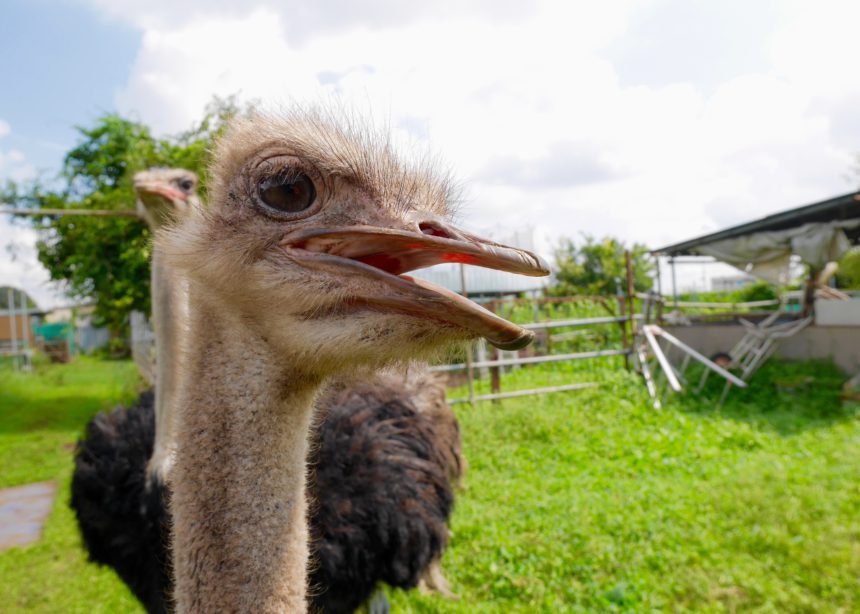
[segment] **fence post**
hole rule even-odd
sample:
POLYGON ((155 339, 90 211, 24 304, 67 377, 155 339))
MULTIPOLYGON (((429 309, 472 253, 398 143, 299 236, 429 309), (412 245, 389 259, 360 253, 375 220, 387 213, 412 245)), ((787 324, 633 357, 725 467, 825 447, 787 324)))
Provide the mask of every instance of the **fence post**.
MULTIPOLYGON (((474 396, 474 382, 473 359, 472 355, 473 349, 473 345, 469 344, 466 355, 469 401, 470 405, 474 408, 474 396)), ((461 262, 460 267, 461 294, 462 294, 464 298, 468 298, 465 276, 465 269, 463 264, 461 262)))
POLYGON ((10 337, 12 353, 12 363, 15 369, 20 369, 19 358, 17 353, 18 349, 17 332, 17 327, 16 310, 14 296, 14 291, 11 286, 7 288, 7 305, 8 309, 11 335, 10 337))
POLYGON ((22 331, 23 339, 23 369, 28 372, 32 370, 32 365, 30 349, 30 318, 26 295, 23 290, 19 294, 23 321, 22 331))
MULTIPOLYGON (((620 284, 620 279, 616 278, 616 297, 618 309, 618 316, 623 317, 627 316, 626 300, 620 284)), ((631 345, 628 336, 628 320, 621 320, 619 322, 622 338, 622 344, 625 349, 630 349, 631 345)), ((625 369, 630 370, 630 356, 626 354, 624 358, 625 369)))
MULTIPOLYGON (((636 322, 634 317, 635 311, 635 286, 631 251, 625 250, 626 283, 627 315, 630 327, 629 344, 626 340, 625 334, 625 348, 632 353, 635 338, 637 333, 636 326, 636 322)), ((625 363, 629 371, 629 360, 630 354, 625 356, 625 363)))
MULTIPOLYGON (((490 374, 491 393, 495 394, 501 392, 500 377, 500 366, 494 366, 489 368, 490 374)), ((501 353, 499 349, 494 347, 493 350, 493 359, 498 361, 501 357, 501 353)), ((495 301, 488 305, 490 311, 494 313, 496 312, 496 305, 495 301)), ((492 404, 499 404, 501 400, 497 399, 493 399, 492 404)))
POLYGON ((631 252, 628 249, 625 253, 626 277, 626 288, 628 307, 628 311, 631 327, 631 333, 634 337, 636 333, 636 325, 633 316, 635 310, 634 306, 635 292, 635 288, 632 258, 631 252))

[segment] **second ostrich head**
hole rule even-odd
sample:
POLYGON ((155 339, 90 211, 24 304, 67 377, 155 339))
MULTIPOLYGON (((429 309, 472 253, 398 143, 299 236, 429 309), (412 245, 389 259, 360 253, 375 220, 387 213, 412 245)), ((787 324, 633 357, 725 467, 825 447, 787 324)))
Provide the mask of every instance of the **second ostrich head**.
POLYGON ((197 194, 198 180, 197 175, 189 170, 173 168, 154 168, 134 174, 133 187, 138 198, 137 211, 152 230, 185 216, 191 207, 200 204, 197 194))
POLYGON ((534 254, 488 241, 454 227, 449 220, 457 194, 448 177, 425 159, 409 163, 396 156, 388 139, 327 112, 303 111, 284 118, 258 117, 236 120, 218 145, 209 189, 210 207, 166 237, 165 251, 177 253, 176 262, 213 297, 265 331, 270 343, 298 358, 303 369, 326 372, 343 368, 348 353, 350 366, 376 366, 393 361, 426 358, 441 346, 482 336, 501 349, 517 349, 529 343, 533 334, 449 291, 405 273, 442 262, 465 263, 539 277, 548 274, 547 265, 534 254))

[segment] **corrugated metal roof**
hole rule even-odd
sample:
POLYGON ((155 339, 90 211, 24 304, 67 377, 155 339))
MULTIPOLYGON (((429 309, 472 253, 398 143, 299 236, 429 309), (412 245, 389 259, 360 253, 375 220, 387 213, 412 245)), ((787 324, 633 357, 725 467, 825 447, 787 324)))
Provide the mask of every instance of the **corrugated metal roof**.
MULTIPOLYGON (((465 279, 467 292, 471 295, 487 295, 510 294, 539 290, 547 286, 549 278, 530 277, 473 266, 465 266, 465 279)), ((461 292, 460 264, 441 264, 429 268, 411 272, 410 275, 422 278, 456 292, 461 292)), ((503 244, 517 247, 535 252, 534 229, 528 226, 516 230, 497 229, 497 232, 485 231, 478 233, 503 244)))
MULTIPOLYGON (((759 232, 783 230, 815 222, 827 222, 860 218, 860 192, 853 192, 837 197, 777 213, 723 230, 659 248, 651 252, 675 256, 696 254, 691 249, 711 242, 738 237, 759 232)), ((860 227, 845 232, 853 243, 860 243, 860 227)))

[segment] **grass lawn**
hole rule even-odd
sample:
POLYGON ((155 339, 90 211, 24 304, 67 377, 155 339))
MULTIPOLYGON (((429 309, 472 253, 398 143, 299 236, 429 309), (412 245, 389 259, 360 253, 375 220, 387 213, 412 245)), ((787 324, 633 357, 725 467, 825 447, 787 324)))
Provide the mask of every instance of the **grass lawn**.
MULTIPOLYGON (((411 593, 391 592, 394 612, 852 612, 860 610, 860 417, 855 406, 842 406, 837 395, 843 377, 829 364, 772 362, 756 376, 751 391, 733 391, 725 407, 715 410, 716 388, 700 398, 692 396, 671 400, 663 411, 652 410, 639 380, 619 370, 560 365, 521 370, 503 377, 505 389, 595 379, 604 383, 599 389, 458 407, 470 466, 466 490, 459 495, 445 567, 460 600, 452 601, 411 593), (791 390, 774 382, 802 382, 791 390)), ((67 502, 72 444, 90 415, 132 396, 138 383, 132 364, 80 360, 70 366, 48 367, 31 376, 0 372, 0 487, 55 478, 61 485, 60 495, 41 543, 0 553, 0 611, 65 612, 137 612, 134 600, 112 574, 85 562, 67 502)))

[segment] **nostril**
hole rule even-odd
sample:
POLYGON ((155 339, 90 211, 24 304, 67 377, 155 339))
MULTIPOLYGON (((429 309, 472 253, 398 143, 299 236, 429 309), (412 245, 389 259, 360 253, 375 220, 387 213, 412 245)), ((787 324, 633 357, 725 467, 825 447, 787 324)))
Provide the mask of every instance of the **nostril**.
POLYGON ((419 222, 419 228, 422 233, 428 235, 445 238, 454 238, 445 228, 438 224, 431 222, 419 222))

